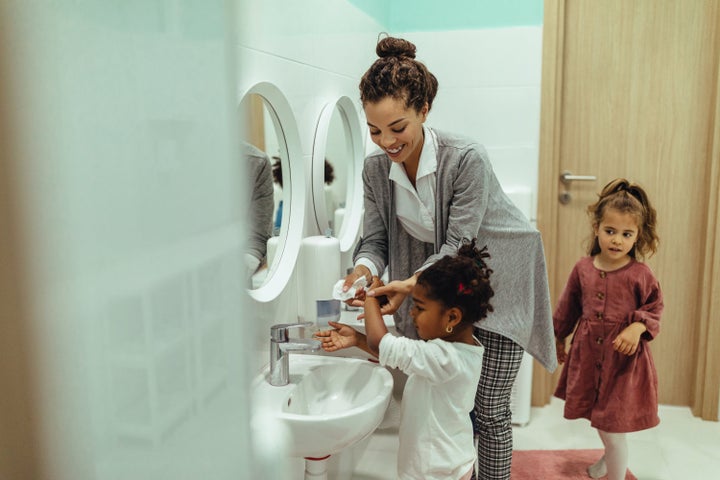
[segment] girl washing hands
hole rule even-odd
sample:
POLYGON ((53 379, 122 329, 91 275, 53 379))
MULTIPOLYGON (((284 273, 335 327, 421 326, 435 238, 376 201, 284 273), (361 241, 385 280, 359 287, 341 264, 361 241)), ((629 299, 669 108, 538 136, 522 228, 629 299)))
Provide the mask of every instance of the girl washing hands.
MULTIPOLYGON (((472 424, 469 413, 473 409, 476 390, 481 371, 483 348, 473 334, 473 324, 485 318, 493 309, 489 302, 494 293, 490 285, 490 273, 484 259, 490 257, 486 249, 478 250, 474 241, 464 242, 456 256, 445 256, 423 271, 411 291, 413 305, 410 314, 420 340, 390 335, 382 318, 380 303, 377 298, 366 296, 364 304, 366 336, 345 325, 329 321, 334 330, 316 332, 326 352, 356 346, 378 357, 382 365, 402 370, 409 376, 403 395, 399 433, 398 475, 401 480, 418 479, 466 480, 471 478, 476 457, 472 424)), ((374 276, 371 288, 383 286, 378 278, 374 276)))
POLYGON ((655 228, 656 214, 643 188, 624 179, 617 179, 605 186, 596 203, 588 207, 594 236, 588 256, 580 259, 571 273, 553 316, 559 363, 565 363, 555 395, 565 401, 564 417, 570 419, 587 418, 597 430, 605 448, 604 456, 588 468, 590 478, 600 478, 606 475, 609 480, 625 479, 628 460, 626 433, 650 428, 658 425, 657 375, 648 343, 657 336, 664 302, 659 284, 648 266, 637 260, 656 252, 658 240, 655 228), (566 353, 565 339, 575 330, 571 347, 566 353))

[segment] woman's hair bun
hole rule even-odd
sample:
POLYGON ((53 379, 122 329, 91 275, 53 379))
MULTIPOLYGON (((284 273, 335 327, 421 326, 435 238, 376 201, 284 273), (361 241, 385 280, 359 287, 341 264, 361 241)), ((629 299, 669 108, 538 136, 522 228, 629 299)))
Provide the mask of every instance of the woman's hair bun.
POLYGON ((416 48, 414 44, 406 40, 393 37, 386 37, 379 40, 376 49, 377 56, 381 58, 394 56, 401 57, 406 57, 414 59, 416 56, 416 48))

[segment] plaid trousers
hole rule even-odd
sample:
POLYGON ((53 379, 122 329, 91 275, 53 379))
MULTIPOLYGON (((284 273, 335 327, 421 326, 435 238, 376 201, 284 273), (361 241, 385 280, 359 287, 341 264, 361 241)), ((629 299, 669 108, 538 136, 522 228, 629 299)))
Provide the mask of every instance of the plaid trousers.
POLYGON ((499 334, 475 328, 474 333, 484 348, 482 370, 475 399, 474 420, 474 430, 478 446, 478 471, 475 480, 508 480, 510 476, 513 443, 512 434, 510 405, 512 388, 522 361, 524 350, 520 345, 499 334))

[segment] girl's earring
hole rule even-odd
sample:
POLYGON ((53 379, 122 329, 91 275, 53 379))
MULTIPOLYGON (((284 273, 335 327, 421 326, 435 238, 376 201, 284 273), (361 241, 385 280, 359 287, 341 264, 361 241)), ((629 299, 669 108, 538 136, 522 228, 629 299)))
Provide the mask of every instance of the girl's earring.
POLYGON ((445 330, 447 331, 445 332, 449 334, 453 332, 453 327, 449 325, 447 325, 445 330))

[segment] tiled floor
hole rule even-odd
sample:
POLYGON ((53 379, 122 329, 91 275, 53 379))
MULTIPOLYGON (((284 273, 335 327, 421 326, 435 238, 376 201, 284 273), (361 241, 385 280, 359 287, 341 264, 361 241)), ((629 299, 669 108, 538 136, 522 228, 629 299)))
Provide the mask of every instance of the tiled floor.
MULTIPOLYGON (((720 469, 720 423, 704 421, 692 416, 688 408, 660 406, 661 424, 656 428, 628 434, 628 441, 630 452, 630 468, 639 480, 706 480, 718 477, 720 469)), ((525 427, 514 427, 514 447, 519 450, 542 449, 571 449, 602 448, 601 442, 587 421, 581 420, 568 421, 562 418, 563 401, 554 398, 548 406, 532 409, 531 420, 525 427)), ((379 429, 374 433, 355 470, 353 480, 395 480, 397 443, 397 430, 394 426, 379 429)), ((537 479, 542 480, 559 480, 555 479, 537 479)))

